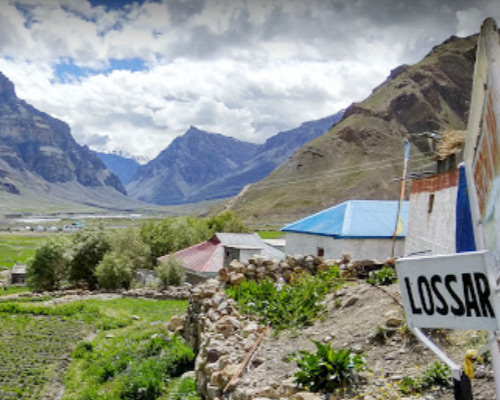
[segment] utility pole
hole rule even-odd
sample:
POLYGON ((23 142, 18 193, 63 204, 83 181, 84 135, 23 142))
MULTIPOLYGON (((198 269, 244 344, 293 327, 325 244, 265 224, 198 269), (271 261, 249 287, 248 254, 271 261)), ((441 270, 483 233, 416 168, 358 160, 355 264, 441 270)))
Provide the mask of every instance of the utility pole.
POLYGON ((395 255, 395 247, 397 235, 399 235, 403 228, 403 224, 401 219, 401 215, 402 203, 404 199, 405 195, 406 179, 408 165, 410 152, 410 143, 408 139, 409 138, 405 138, 404 149, 404 161, 403 172, 401 181, 401 185, 400 194, 397 212, 396 221, 393 238, 392 248, 391 255, 391 259, 394 259, 395 255))

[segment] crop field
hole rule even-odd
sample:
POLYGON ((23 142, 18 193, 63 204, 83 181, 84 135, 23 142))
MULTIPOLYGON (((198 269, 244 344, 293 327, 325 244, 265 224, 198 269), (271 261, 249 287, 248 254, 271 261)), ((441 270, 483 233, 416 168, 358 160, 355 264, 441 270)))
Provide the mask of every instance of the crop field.
POLYGON ((108 399, 123 398, 125 391, 130 396, 146 387, 155 389, 155 399, 167 390, 167 378, 159 373, 153 377, 155 386, 147 380, 139 382, 131 381, 130 371, 154 370, 150 364, 154 362, 163 367, 174 377, 177 369, 189 366, 193 359, 192 351, 178 338, 167 339, 165 324, 173 314, 183 314, 188 302, 117 298, 106 300, 79 300, 68 302, 53 302, 48 297, 39 302, 29 299, 5 301, 0 299, 0 400, 27 399, 50 399, 56 397, 66 399, 104 398, 108 399), (162 355, 169 354, 168 360, 162 355))
POLYGON ((0 234, 0 268, 5 267, 11 268, 16 262, 25 263, 30 258, 34 256, 37 245, 42 241, 46 239, 47 235, 43 234, 12 234, 0 234))

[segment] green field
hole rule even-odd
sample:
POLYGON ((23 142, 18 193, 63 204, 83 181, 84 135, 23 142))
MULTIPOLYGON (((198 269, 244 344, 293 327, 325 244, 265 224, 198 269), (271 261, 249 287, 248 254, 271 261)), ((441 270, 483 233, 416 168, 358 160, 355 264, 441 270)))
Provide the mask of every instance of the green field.
POLYGON ((54 398, 64 388, 64 399, 102 399, 139 398, 134 396, 144 390, 155 396, 147 399, 158 398, 168 390, 167 379, 191 367, 193 353, 179 338, 169 336, 164 324, 174 315, 185 313, 187 301, 174 301, 118 298, 109 300, 82 300, 55 305, 29 299, 5 301, 0 299, 0 400, 54 398))
POLYGON ((0 235, 0 270, 4 267, 11 268, 16 262, 22 264, 26 263, 28 259, 34 256, 35 250, 39 243, 47 238, 47 234, 34 234, 25 233, 21 234, 13 233, 4 233, 0 235))

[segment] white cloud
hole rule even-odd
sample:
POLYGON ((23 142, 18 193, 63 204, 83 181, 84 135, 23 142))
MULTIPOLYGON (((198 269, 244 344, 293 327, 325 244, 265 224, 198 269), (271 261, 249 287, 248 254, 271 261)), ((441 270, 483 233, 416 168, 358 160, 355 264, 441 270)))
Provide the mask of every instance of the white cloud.
POLYGON ((171 0, 163 3, 133 3, 119 10, 91 6, 88 1, 66 0, 18 0, 0 5, 0 70, 15 83, 18 95, 36 107, 68 122, 78 142, 91 145, 98 150, 123 150, 132 154, 154 156, 191 126, 259 143, 281 130, 292 128, 305 121, 326 116, 365 98, 398 64, 416 62, 434 46, 453 34, 468 35, 479 29, 480 22, 487 13, 500 18, 494 0, 450 0, 437 3, 430 0, 379 0, 376 5, 368 1, 314 0, 307 2, 296 0, 171 0), (58 82, 54 67, 62 60, 72 60, 78 67, 105 68, 111 59, 140 58, 149 66, 147 70, 137 72, 115 71, 86 76, 63 83, 58 82))

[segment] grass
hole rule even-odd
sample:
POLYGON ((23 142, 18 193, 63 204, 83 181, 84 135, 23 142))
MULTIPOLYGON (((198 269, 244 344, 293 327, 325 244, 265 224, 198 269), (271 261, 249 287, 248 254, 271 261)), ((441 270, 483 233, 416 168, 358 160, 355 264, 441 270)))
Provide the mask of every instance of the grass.
POLYGON ((178 338, 168 338, 165 325, 172 315, 186 312, 187 301, 174 301, 120 298, 109 300, 83 300, 55 305, 23 298, 23 301, 4 301, 0 303, 0 361, 0 396, 1 400, 20 399, 38 399, 49 393, 51 385, 57 380, 65 382, 65 399, 83 399, 87 398, 112 399, 127 398, 148 399, 148 397, 132 397, 144 388, 150 388, 149 392, 159 396, 166 389, 167 377, 191 366, 192 351, 178 338), (63 380, 61 363, 65 359, 71 361, 63 380), (101 378, 112 373, 112 382, 101 378), (126 391, 130 397, 122 396, 126 391), (118 362, 126 359, 126 364, 118 362), (94 338, 88 337, 91 332, 94 338))
POLYGON ((280 231, 259 231, 257 232, 262 239, 278 239, 283 238, 285 237, 285 233, 280 231))
POLYGON ((10 286, 6 289, 2 289, 0 286, 0 297, 10 295, 22 293, 25 293, 31 291, 30 287, 24 286, 10 286))
POLYGON ((3 267, 12 268, 16 262, 24 264, 30 258, 34 256, 36 248, 40 242, 46 239, 47 235, 45 234, 20 234, 10 233, 8 234, 0 234, 0 270, 3 267))

